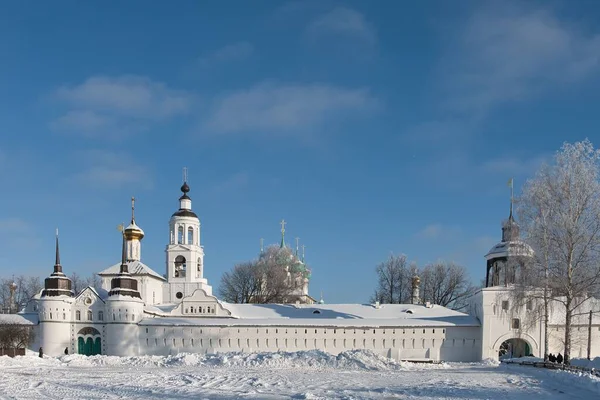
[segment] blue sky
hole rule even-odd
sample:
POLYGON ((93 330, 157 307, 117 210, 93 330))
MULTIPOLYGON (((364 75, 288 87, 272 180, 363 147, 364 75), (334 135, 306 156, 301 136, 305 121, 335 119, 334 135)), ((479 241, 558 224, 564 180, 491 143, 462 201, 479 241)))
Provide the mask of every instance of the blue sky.
POLYGON ((62 262, 65 271, 86 276, 120 260, 120 237, 115 226, 129 218, 130 196, 137 196, 136 220, 146 233, 142 246, 142 261, 163 273, 169 216, 177 209, 182 166, 188 167, 193 207, 201 219, 207 279, 217 288, 220 275, 238 262, 256 257, 261 236, 267 244, 279 242, 279 221, 285 217, 288 240, 299 236, 313 271, 311 294, 331 302, 366 302, 375 287, 374 267, 391 253, 403 253, 421 265, 441 258, 465 264, 476 283, 485 275, 484 255, 500 237, 500 222, 507 217, 509 202, 508 179, 514 176, 516 189, 565 142, 588 138, 599 145, 597 105, 600 98, 600 6, 596 1, 554 2, 367 2, 307 1, 197 2, 93 1, 23 2, 4 2, 0 6, 0 275, 25 274, 45 276, 52 271, 54 230, 60 227, 62 262))

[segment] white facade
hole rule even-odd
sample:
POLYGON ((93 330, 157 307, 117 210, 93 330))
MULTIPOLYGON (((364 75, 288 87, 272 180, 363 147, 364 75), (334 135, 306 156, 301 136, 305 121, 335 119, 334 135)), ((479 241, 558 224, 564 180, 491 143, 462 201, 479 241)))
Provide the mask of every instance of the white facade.
MULTIPOLYGON (((488 358, 498 358, 502 346, 511 341, 520 340, 524 347, 518 350, 542 357, 544 346, 542 325, 528 306, 516 310, 507 303, 510 286, 494 286, 482 289, 470 298, 467 314, 435 305, 401 304, 230 304, 217 300, 204 276, 204 251, 200 244, 200 221, 191 209, 191 200, 187 195, 190 188, 183 184, 179 210, 169 220, 169 239, 166 249, 166 279, 141 262, 141 240, 143 233, 137 225, 126 228, 123 261, 101 272, 103 290, 87 288, 75 297, 63 295, 51 297, 38 294, 21 315, 36 326, 36 340, 31 347, 53 356, 69 353, 100 354, 125 356, 150 354, 165 355, 181 352, 208 353, 233 351, 254 352, 292 351, 318 349, 334 354, 347 350, 366 349, 394 359, 419 359, 457 361, 475 361, 488 358), (118 294, 114 283, 121 279, 136 279, 140 297, 118 294), (183 266, 179 257, 186 259, 183 266)), ((573 356, 585 356, 587 349, 587 325, 585 315, 575 321, 577 335, 573 348, 573 356)), ((550 352, 557 353, 562 350, 560 316, 558 305, 551 316, 550 352)), ((596 314, 592 322, 592 357, 600 356, 600 319, 596 314)), ((581 310, 600 310, 600 301, 584 303, 581 310)), ((488 270, 500 271, 501 263, 490 264, 488 259, 488 270)))

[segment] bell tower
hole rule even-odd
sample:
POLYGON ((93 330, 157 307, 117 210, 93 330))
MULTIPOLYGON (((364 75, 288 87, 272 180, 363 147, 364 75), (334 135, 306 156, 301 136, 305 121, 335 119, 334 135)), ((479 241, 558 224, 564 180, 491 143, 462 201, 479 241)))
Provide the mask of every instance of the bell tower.
POLYGON ((200 221, 198 217, 192 210, 192 201, 188 194, 190 190, 187 180, 187 169, 184 167, 183 182, 181 189, 182 194, 179 199, 179 208, 172 216, 169 222, 169 243, 166 249, 166 266, 167 280, 165 298, 173 302, 179 301, 184 297, 191 295, 196 289, 203 289, 207 294, 212 295, 212 289, 208 284, 207 280, 203 277, 204 267, 203 261, 204 253, 200 240, 200 221))

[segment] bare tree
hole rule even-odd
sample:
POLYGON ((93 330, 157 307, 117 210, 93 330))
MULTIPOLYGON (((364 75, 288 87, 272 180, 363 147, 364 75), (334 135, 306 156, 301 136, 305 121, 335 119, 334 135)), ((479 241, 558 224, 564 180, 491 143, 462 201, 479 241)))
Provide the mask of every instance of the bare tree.
POLYGON ((8 322, 2 322, 0 325, 0 348, 9 349, 14 349, 25 348, 33 341, 34 337, 32 326, 8 322))
POLYGON ((85 279, 75 272, 73 272, 69 277, 72 283, 72 289, 75 296, 76 296, 86 287, 87 287, 86 279, 85 279))
POLYGON ((219 291, 221 297, 226 301, 234 303, 283 303, 288 302, 294 297, 293 292, 304 279, 310 277, 310 271, 288 247, 268 246, 258 260, 237 264, 233 269, 222 276, 219 291))
POLYGON ((101 289, 102 287, 102 282, 99 276, 95 273, 94 272, 91 276, 85 279, 83 285, 84 287, 88 287, 88 286, 93 288, 97 291, 101 289))
POLYGON ((219 290, 220 297, 224 300, 231 303, 249 303, 258 296, 262 283, 260 278, 257 273, 256 262, 246 262, 235 265, 231 272, 226 272, 222 275, 219 290))
POLYGON ((569 364, 571 351, 572 319, 574 311, 597 291, 600 283, 600 151, 594 149, 592 143, 586 140, 572 144, 565 143, 555 157, 553 164, 542 166, 535 177, 527 182, 524 189, 520 207, 523 211, 524 219, 529 242, 538 255, 531 272, 534 277, 542 277, 547 274, 548 279, 539 280, 537 286, 544 285, 553 295, 555 300, 564 307, 565 317, 564 360, 569 364))
POLYGON ((386 261, 381 263, 376 267, 377 281, 377 286, 374 294, 371 300, 373 302, 378 301, 383 304, 400 303, 410 302, 411 294, 411 277, 410 269, 408 265, 406 255, 399 255, 397 256, 392 254, 386 261))
POLYGON ((12 312, 17 312, 25 306, 34 296, 40 292, 43 287, 39 277, 34 277, 21 275, 16 277, 8 279, 0 279, 0 307, 3 310, 12 310, 12 312), (13 295, 12 301, 14 302, 14 308, 11 302, 10 286, 14 283, 16 285, 16 289, 13 295))
POLYGON ((471 283, 467 272, 464 267, 451 262, 440 261, 427 265, 421 269, 419 275, 421 279, 421 295, 423 299, 432 303, 455 309, 463 309, 466 305, 465 300, 477 289, 471 283))

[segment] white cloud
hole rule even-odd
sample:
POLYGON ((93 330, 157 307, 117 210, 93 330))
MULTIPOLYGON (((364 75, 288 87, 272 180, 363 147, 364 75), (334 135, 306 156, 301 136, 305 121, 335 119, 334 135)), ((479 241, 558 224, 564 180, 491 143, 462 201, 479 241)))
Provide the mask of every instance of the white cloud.
POLYGON ((86 166, 75 177, 76 181, 91 187, 99 189, 114 188, 118 188, 130 185, 146 189, 153 187, 153 182, 149 172, 144 166, 138 163, 127 154, 108 151, 96 151, 87 152, 82 155, 86 166))
POLYGON ((138 76, 128 76, 112 77, 98 76, 89 78, 81 84, 70 86, 63 86, 57 89, 54 94, 55 98, 65 103, 68 108, 64 114, 50 123, 51 129, 81 134, 85 136, 113 136, 127 132, 135 132, 148 121, 153 122, 169 119, 175 116, 188 113, 194 100, 193 96, 186 92, 171 89, 162 83, 153 81, 147 78, 138 76))
POLYGON ((367 22, 363 14, 353 9, 345 7, 337 7, 332 10, 317 17, 308 25, 307 32, 310 36, 315 37, 328 34, 342 36, 347 36, 353 38, 362 40, 366 43, 372 45, 376 44, 377 40, 377 35, 372 25, 367 22))
POLYGON ((225 46, 211 54, 199 58, 198 62, 200 66, 206 67, 212 64, 241 60, 250 57, 254 51, 254 47, 251 43, 244 41, 235 43, 225 46))
POLYGON ((491 107, 509 101, 518 101, 535 96, 553 86, 577 81, 597 72, 600 65, 600 33, 583 33, 576 26, 558 18, 555 14, 547 10, 528 10, 509 6, 502 2, 502 7, 486 8, 474 13, 467 23, 455 46, 450 49, 450 56, 444 60, 443 66, 451 93, 451 105, 459 109, 485 111, 491 107))
POLYGON ((377 106, 377 100, 371 95, 367 89, 349 89, 322 84, 304 85, 279 85, 261 84, 246 90, 235 92, 228 95, 216 102, 213 113, 208 123, 209 127, 220 132, 236 132, 249 130, 287 132, 318 125, 339 113, 368 111, 377 106))
POLYGON ((89 78, 80 85, 72 86, 64 86, 58 89, 56 93, 57 97, 69 103, 78 108, 102 110, 109 111, 128 116, 151 118, 167 117, 188 112, 192 99, 187 93, 170 89, 165 84, 153 81, 144 77, 135 76, 107 77, 99 76, 89 78))
POLYGON ((426 226, 418 232, 415 236, 421 239, 429 239, 429 240, 441 238, 447 236, 452 237, 459 233, 460 229, 456 227, 445 226, 439 223, 434 223, 426 226))

